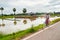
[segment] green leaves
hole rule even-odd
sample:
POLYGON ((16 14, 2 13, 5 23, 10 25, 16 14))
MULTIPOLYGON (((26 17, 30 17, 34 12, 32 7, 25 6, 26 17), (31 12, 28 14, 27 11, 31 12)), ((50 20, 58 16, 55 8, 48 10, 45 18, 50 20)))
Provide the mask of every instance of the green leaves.
POLYGON ((16 12, 16 8, 13 8, 13 12, 16 12))
POLYGON ((26 8, 23 8, 23 13, 26 13, 27 12, 26 8))
POLYGON ((3 6, 2 8, 1 6, 0 10, 4 10, 3 6))

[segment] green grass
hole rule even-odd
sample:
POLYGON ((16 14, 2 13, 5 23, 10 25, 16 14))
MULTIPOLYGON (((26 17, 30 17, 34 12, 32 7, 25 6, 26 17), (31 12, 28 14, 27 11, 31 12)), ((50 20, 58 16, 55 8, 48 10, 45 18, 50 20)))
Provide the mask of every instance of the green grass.
MULTIPOLYGON (((10 18, 14 18, 14 16, 3 16, 3 19, 10 18)), ((0 19, 2 19, 2 16, 0 16, 0 19)))
POLYGON ((60 21, 60 18, 56 19, 50 22, 50 25, 55 23, 59 21, 60 21))

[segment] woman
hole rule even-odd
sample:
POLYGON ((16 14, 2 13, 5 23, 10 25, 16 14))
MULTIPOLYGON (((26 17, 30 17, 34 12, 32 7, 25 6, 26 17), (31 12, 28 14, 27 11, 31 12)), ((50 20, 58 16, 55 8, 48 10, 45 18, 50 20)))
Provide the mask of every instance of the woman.
POLYGON ((49 14, 46 14, 46 20, 45 23, 47 27, 49 24, 49 14))

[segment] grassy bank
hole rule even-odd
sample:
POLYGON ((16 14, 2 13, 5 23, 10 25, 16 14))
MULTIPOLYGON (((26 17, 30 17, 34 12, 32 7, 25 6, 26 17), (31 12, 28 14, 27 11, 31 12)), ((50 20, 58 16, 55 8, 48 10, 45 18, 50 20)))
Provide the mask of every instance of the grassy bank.
MULTIPOLYGON (((3 16, 3 19, 10 18, 14 18, 14 16, 3 16)), ((0 16, 0 19, 2 19, 2 16, 0 16)))
POLYGON ((56 19, 50 22, 50 26, 51 25, 59 21, 60 21, 60 18, 56 19))
MULTIPOLYGON (((30 34, 37 32, 37 31, 42 29, 44 26, 45 28, 45 24, 41 24, 39 25, 34 27, 32 26, 31 28, 21 31, 14 33, 6 35, 0 34, 0 40, 16 40, 24 37, 30 34)), ((50 22, 50 26, 51 25, 59 21, 60 21, 60 18, 56 19, 50 22)))
POLYGON ((44 27, 44 26, 45 25, 41 24, 35 27, 32 26, 32 27, 26 30, 20 31, 12 34, 6 35, 4 35, 0 36, 0 40, 11 40, 17 38, 21 38, 27 35, 28 34, 33 33, 44 27))

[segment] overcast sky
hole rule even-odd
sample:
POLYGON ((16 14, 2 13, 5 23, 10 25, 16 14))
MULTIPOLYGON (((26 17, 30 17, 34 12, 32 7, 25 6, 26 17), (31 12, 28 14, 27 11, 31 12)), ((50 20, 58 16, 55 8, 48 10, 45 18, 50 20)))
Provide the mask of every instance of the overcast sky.
MULTIPOLYGON (((27 12, 52 12, 56 11, 56 12, 60 11, 60 0, 0 0, 0 7, 4 7, 5 11, 4 9, 4 13, 7 13, 5 14, 9 13, 8 14, 13 13, 12 9, 15 8, 17 9, 16 13, 21 13, 23 8, 26 8, 27 10, 27 12)), ((1 15, 1 11, 0 13, 1 15)))

